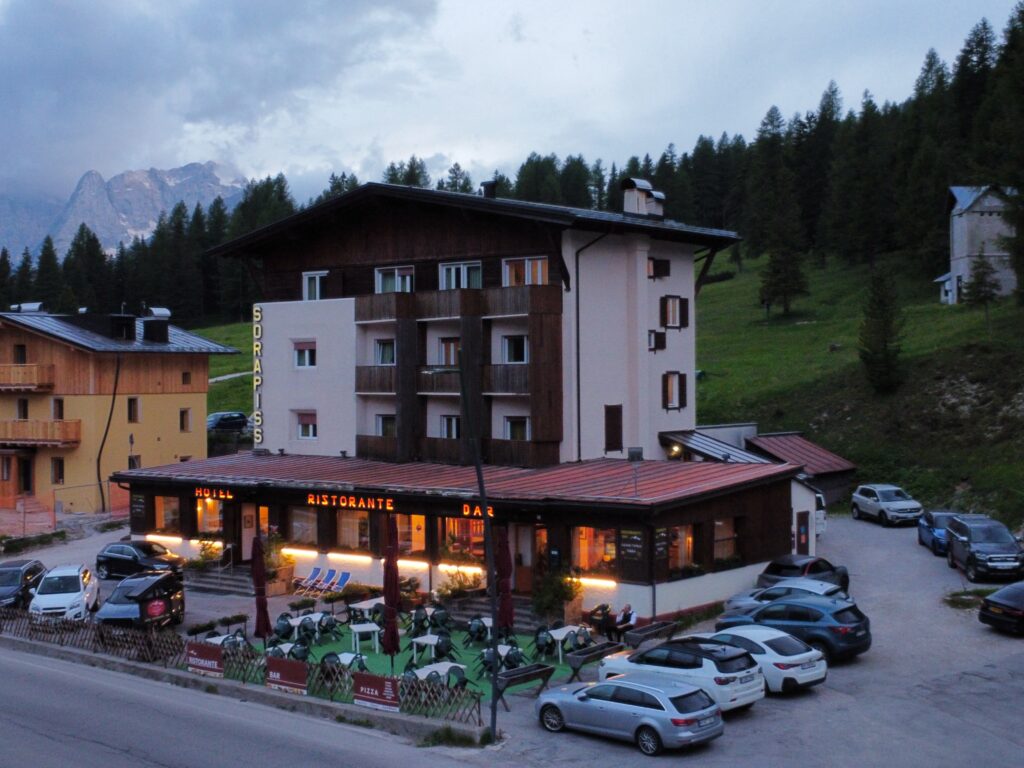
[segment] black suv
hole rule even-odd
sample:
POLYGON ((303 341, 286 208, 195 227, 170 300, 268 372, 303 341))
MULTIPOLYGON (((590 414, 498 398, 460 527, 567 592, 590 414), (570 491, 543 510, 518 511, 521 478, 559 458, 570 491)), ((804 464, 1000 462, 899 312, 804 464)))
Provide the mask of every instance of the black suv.
POLYGON ((1020 578, 1024 573, 1024 553, 1019 542, 1003 524, 985 515, 973 514, 955 515, 947 525, 947 561, 950 568, 962 567, 968 580, 974 582, 983 577, 1007 577, 1020 578))
POLYGON ((96 575, 101 579, 119 576, 128 576, 144 571, 170 571, 179 575, 186 562, 185 558, 170 551, 158 543, 145 541, 121 541, 108 544, 96 556, 96 575))
POLYGON ((46 567, 40 561, 32 559, 25 559, 0 563, 0 607, 7 608, 26 608, 31 601, 32 597, 30 590, 37 587, 46 571, 46 567))
POLYGON ((125 579, 120 583, 95 615, 95 621, 109 625, 142 628, 152 626, 179 625, 185 618, 185 597, 182 582, 172 573, 145 572, 125 579))
POLYGON ((242 412, 215 412, 208 415, 207 420, 207 431, 232 432, 236 432, 240 433, 246 431, 248 427, 248 416, 242 412))

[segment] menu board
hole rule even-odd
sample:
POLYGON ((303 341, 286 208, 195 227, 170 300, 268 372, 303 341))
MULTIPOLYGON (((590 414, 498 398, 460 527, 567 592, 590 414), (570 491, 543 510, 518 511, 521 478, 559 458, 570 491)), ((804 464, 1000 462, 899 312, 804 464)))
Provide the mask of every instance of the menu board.
POLYGON ((626 581, 646 581, 649 566, 647 559, 647 554, 644 529, 621 528, 619 534, 619 547, 618 558, 621 578, 626 581))
POLYGON ((146 520, 146 496, 141 494, 132 494, 130 498, 130 526, 132 531, 143 531, 147 529, 146 520))
POLYGON ((655 560, 668 559, 670 542, 669 529, 665 527, 655 529, 654 536, 654 556, 655 560))

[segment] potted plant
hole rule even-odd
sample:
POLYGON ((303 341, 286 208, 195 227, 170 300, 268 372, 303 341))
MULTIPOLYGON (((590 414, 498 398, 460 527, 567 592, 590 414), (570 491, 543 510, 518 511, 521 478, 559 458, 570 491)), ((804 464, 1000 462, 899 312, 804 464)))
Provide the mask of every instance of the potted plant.
POLYGON ((577 621, 582 614, 582 586, 577 576, 565 570, 547 572, 534 582, 532 603, 534 610, 537 614, 550 620, 577 621))
POLYGON ((276 526, 271 526, 268 535, 264 558, 267 580, 267 597, 276 596, 290 593, 293 589, 294 569, 294 558, 281 552, 284 542, 276 526))

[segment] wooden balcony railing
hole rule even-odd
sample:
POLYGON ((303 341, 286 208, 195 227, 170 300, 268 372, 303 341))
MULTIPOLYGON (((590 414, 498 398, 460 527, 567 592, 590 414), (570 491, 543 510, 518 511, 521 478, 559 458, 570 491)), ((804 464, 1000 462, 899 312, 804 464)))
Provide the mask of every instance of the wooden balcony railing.
POLYGON ((364 435, 356 434, 356 452, 358 458, 392 461, 397 460, 398 444, 396 437, 385 437, 374 435, 364 435))
POLYGON ((457 439, 435 438, 428 437, 420 439, 419 451, 421 461, 448 463, 459 463, 461 456, 461 441, 457 439))
POLYGON ((489 289, 483 290, 483 315, 488 316, 503 316, 526 315, 532 313, 560 313, 562 309, 561 288, 556 285, 532 285, 489 289))
POLYGON ((417 293, 415 309, 417 318, 452 318, 479 315, 482 303, 481 298, 481 291, 476 289, 462 289, 458 290, 426 291, 417 293))
POLYGON ((412 317, 415 307, 415 293, 393 292, 392 293, 372 294, 357 296, 355 306, 355 322, 368 322, 394 320, 400 317, 412 317))
POLYGON ((482 441, 485 460, 488 464, 528 467, 541 467, 554 465, 559 463, 559 443, 552 442, 521 441, 497 439, 487 439, 482 441))
POLYGON ((502 393, 525 394, 529 393, 529 366, 525 364, 505 364, 501 365, 488 365, 483 367, 484 378, 483 383, 483 393, 502 393))
POLYGON ((54 385, 54 364, 5 364, 0 366, 0 391, 23 391, 27 392, 36 391, 51 390, 54 385))
POLYGON ((562 313, 561 287, 557 285, 531 285, 482 289, 470 289, 400 293, 369 294, 356 297, 355 312, 355 322, 377 322, 394 320, 401 317, 415 317, 423 319, 469 316, 519 316, 534 313, 562 313))
POLYGON ((81 420, 2 420, 0 424, 0 445, 31 445, 74 446, 81 442, 81 420))
POLYGON ((356 393, 392 393, 396 392, 395 383, 395 366, 356 366, 356 393))
POLYGON ((417 368, 417 393, 451 393, 458 394, 460 390, 459 374, 457 370, 450 370, 445 367, 428 366, 417 368))

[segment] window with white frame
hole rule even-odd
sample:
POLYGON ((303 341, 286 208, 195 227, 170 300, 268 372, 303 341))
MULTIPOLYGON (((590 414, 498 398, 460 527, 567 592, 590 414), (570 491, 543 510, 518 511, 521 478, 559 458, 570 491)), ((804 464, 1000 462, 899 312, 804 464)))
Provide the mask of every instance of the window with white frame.
POLYGON ((503 263, 503 286, 510 287, 528 285, 542 285, 547 283, 547 272, 548 266, 546 257, 529 257, 525 258, 506 259, 503 263))
POLYGON ((439 347, 438 364, 442 366, 457 366, 459 362, 460 341, 460 337, 443 337, 439 339, 439 347))
POLYGON ((375 339, 375 350, 374 355, 375 365, 382 366, 392 366, 396 364, 395 345, 395 340, 391 338, 384 339, 375 339))
POLYGON ((468 288, 479 289, 482 285, 482 270, 480 261, 473 262, 458 262, 442 264, 439 267, 439 286, 441 290, 448 290, 468 288))
POLYGON ((459 439, 461 436, 461 421, 459 415, 450 415, 446 414, 440 416, 440 437, 446 439, 459 439))
POLYGON ((316 411, 310 412, 301 412, 297 413, 297 424, 298 428, 297 435, 298 439, 315 439, 318 437, 317 416, 316 411))
POLYGON ((525 335, 509 335, 502 338, 502 362, 506 364, 524 364, 528 362, 528 337, 525 335))
POLYGON ((293 341, 295 366, 298 368, 309 368, 316 367, 316 341, 293 341))
POLYGON ((530 439, 530 421, 529 417, 523 416, 506 416, 504 420, 504 426, 503 435, 505 440, 512 440, 525 441, 530 439))
POLYGON ((376 435, 382 437, 397 437, 397 423, 395 414, 377 414, 375 421, 376 435))
POLYGON ((323 279, 329 273, 326 271, 315 271, 311 272, 303 272, 302 279, 303 301, 319 301, 322 297, 322 291, 323 279))
POLYGON ((413 284, 414 268, 410 266, 380 268, 376 270, 376 293, 413 292, 413 284))

